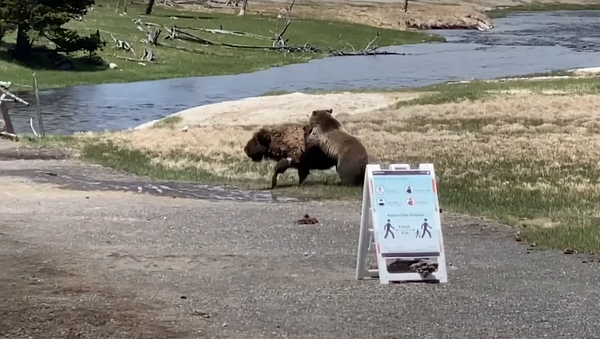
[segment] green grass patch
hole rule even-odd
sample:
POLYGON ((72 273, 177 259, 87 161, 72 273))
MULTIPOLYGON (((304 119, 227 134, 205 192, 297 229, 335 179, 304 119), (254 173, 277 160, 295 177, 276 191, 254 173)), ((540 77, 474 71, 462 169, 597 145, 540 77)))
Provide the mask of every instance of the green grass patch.
POLYGON ((40 147, 75 147, 80 144, 81 140, 74 135, 47 135, 43 138, 37 137, 32 134, 19 134, 19 141, 25 144, 30 145, 34 145, 40 147))
POLYGON ((532 2, 532 3, 520 5, 504 7, 499 7, 486 12, 484 13, 491 18, 503 18, 512 13, 525 12, 538 12, 553 11, 576 10, 600 10, 600 3, 596 4, 589 4, 557 3, 548 3, 532 2))
POLYGON ((416 89, 412 89, 412 91, 425 92, 432 92, 421 97, 397 103, 397 108, 406 106, 417 105, 435 105, 454 102, 460 102, 466 100, 485 100, 496 95, 502 95, 502 91, 521 90, 526 90, 535 93, 540 93, 550 91, 557 91, 556 95, 573 95, 594 94, 600 92, 600 78, 596 77, 590 78, 567 78, 540 80, 519 80, 495 82, 485 81, 475 81, 468 83, 444 83, 421 87, 416 89))
MULTIPOLYGON (((142 15, 146 4, 133 4, 129 6, 127 15, 114 14, 116 2, 98 1, 93 11, 84 17, 84 22, 73 21, 65 25, 86 35, 100 30, 101 37, 110 43, 98 54, 108 63, 118 64, 118 70, 87 64, 83 55, 73 55, 71 60, 75 66, 75 70, 56 70, 43 60, 38 59, 25 63, 18 63, 12 59, 7 51, 13 45, 16 36, 14 32, 4 37, 0 50, 0 67, 3 80, 31 86, 33 70, 37 73, 40 88, 50 88, 91 84, 127 82, 182 77, 236 74, 309 61, 315 58, 323 58, 326 54, 292 53, 283 53, 258 49, 254 50, 205 45, 189 42, 165 40, 165 28, 158 41, 165 45, 151 47, 156 55, 157 62, 142 65, 137 62, 126 61, 113 56, 140 58, 146 45, 139 41, 146 37, 146 33, 137 29, 131 19, 139 18, 143 21, 169 26, 216 29, 248 32, 268 37, 274 36, 270 31, 276 30, 277 21, 273 18, 249 14, 241 17, 229 14, 180 11, 158 6, 151 16, 142 15), (138 56, 115 48, 111 34, 116 38, 130 43, 138 56), (185 51, 174 48, 185 48, 192 51, 185 51)), ((350 44, 354 46, 366 46, 379 30, 380 38, 377 44, 383 46, 421 43, 428 41, 444 41, 442 37, 419 32, 412 32, 384 29, 357 24, 301 19, 294 19, 285 35, 293 46, 309 44, 321 48, 345 49, 350 44)), ((272 41, 230 35, 206 33, 195 30, 185 30, 195 35, 216 42, 262 46, 271 46, 272 41)), ((39 40, 38 45, 45 41, 39 40)))
MULTIPOLYGON (((242 162, 234 159, 220 159, 221 162, 236 161, 235 165, 244 171, 244 167, 251 166, 263 175, 261 179, 250 180, 242 178, 219 176, 193 166, 187 166, 174 168, 155 161, 158 155, 147 152, 119 147, 110 142, 99 142, 91 140, 80 144, 81 159, 107 167, 124 171, 136 175, 162 180, 202 183, 256 190, 268 190, 275 196, 289 196, 304 199, 318 200, 325 199, 355 199, 360 197, 361 191, 355 188, 344 187, 338 184, 339 180, 334 174, 317 171, 312 171, 304 187, 298 186, 296 169, 290 169, 278 179, 278 185, 275 189, 270 190, 270 176, 275 163, 264 161, 258 164, 253 163, 248 159, 242 162)), ((215 162, 215 160, 201 155, 193 155, 177 152, 167 155, 168 160, 174 161, 181 160, 200 162, 215 162)))
POLYGON ((600 87, 600 77, 591 77, 589 78, 568 78, 524 80, 498 81, 491 81, 479 80, 466 83, 457 83, 447 82, 439 84, 430 85, 412 89, 414 91, 432 91, 436 92, 451 91, 469 92, 482 91, 498 91, 516 89, 523 89, 535 91, 561 90, 571 92, 580 89, 585 93, 596 92, 600 87))
POLYGON ((156 122, 151 126, 154 128, 172 128, 183 120, 180 116, 170 116, 156 122))
MULTIPOLYGON (((501 155, 484 160, 466 159, 456 154, 438 154, 433 158, 439 171, 439 191, 441 203, 450 211, 488 217, 512 225, 521 226, 525 241, 545 247, 562 249, 571 248, 585 252, 600 252, 600 230, 597 226, 600 219, 595 211, 600 199, 600 195, 591 188, 593 184, 598 184, 599 171, 588 164, 566 163, 556 166, 553 160, 535 160, 533 154, 517 159, 503 160, 501 155), (555 224, 549 227, 539 226, 529 221, 547 218, 555 224), (589 185, 590 189, 579 191, 581 187, 589 185), (574 191, 570 186, 578 187, 574 191)), ((417 157, 409 160, 418 161, 417 157)))

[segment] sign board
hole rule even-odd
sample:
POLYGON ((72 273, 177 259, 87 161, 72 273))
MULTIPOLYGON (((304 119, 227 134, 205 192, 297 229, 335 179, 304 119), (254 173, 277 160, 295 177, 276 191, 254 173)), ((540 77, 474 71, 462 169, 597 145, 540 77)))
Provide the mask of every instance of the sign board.
POLYGON ((382 285, 394 281, 417 281, 432 280, 447 283, 447 276, 436 181, 433 164, 421 164, 416 170, 405 164, 391 165, 389 169, 383 169, 378 165, 367 165, 366 178, 363 190, 362 210, 356 272, 356 278, 361 279, 367 276, 378 276, 382 285), (437 271, 426 275, 416 272, 389 273, 387 260, 418 260, 416 259, 434 260, 437 264, 437 271), (378 270, 367 270, 365 261, 372 244, 374 244, 378 270))

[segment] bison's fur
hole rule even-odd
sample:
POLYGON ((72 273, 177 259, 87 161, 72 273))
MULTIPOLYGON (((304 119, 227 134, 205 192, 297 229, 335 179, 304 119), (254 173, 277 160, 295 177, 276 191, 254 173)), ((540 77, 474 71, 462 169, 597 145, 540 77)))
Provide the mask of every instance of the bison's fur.
POLYGON ((271 185, 272 188, 277 185, 277 176, 283 173, 289 168, 297 168, 299 177, 299 184, 302 184, 309 174, 311 169, 325 170, 336 165, 337 160, 329 157, 322 152, 318 146, 306 147, 306 139, 310 131, 309 125, 293 124, 284 124, 280 125, 264 127, 254 133, 253 137, 248 141, 244 149, 245 154, 255 162, 259 162, 264 159, 276 161, 277 163, 274 169, 271 185))

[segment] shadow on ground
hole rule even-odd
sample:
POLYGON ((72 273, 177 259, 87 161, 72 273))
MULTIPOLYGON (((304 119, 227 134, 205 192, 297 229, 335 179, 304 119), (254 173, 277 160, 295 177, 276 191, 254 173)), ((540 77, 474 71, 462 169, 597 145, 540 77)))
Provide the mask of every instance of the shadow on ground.
POLYGON ((44 47, 34 47, 32 54, 27 60, 16 60, 12 55, 11 51, 15 45, 14 43, 0 43, 0 60, 4 61, 34 70, 47 70, 81 72, 94 72, 108 70, 108 64, 99 57, 95 56, 81 56, 75 57, 66 55, 44 47))

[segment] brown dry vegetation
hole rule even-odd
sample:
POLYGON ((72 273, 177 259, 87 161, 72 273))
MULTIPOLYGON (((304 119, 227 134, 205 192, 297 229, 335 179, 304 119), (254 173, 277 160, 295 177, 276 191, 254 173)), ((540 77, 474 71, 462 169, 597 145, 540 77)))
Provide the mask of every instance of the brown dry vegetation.
MULTIPOLYGON (((517 84, 504 84, 501 90, 493 87, 501 84, 476 84, 463 86, 464 93, 457 97, 460 90, 439 90, 408 101, 402 101, 394 107, 363 114, 339 116, 345 127, 361 139, 374 159, 384 164, 396 162, 434 162, 440 182, 440 199, 446 209, 490 217, 516 225, 526 226, 524 233, 526 240, 553 247, 570 247, 582 250, 600 250, 600 229, 595 226, 600 219, 596 208, 600 201, 600 139, 597 134, 600 130, 600 102, 598 81, 594 79, 560 83, 548 82, 528 89, 518 88, 517 84), (477 92, 468 88, 483 88, 477 92)), ((99 137, 101 141, 86 145, 83 153, 87 158, 100 163, 132 172, 167 179, 178 179, 241 185, 253 188, 266 188, 273 162, 253 163, 242 153, 243 146, 257 126, 191 126, 186 133, 174 124, 159 128, 111 133, 99 137)), ((339 181, 333 171, 314 171, 308 179, 314 183, 305 189, 296 186, 297 174, 290 170, 280 182, 291 186, 275 192, 313 198, 359 198, 361 189, 342 188, 331 183, 339 181)))
MULTIPOLYGON (((297 1, 294 5, 292 11, 294 17, 309 19, 316 19, 340 21, 344 21, 378 27, 403 30, 409 27, 463 27, 477 24, 477 19, 491 25, 491 20, 479 11, 470 6, 451 4, 435 4, 410 1, 407 14, 403 10, 403 2, 386 3, 382 2, 370 3, 366 2, 362 3, 319 1, 297 1)), ((287 2, 265 1, 249 1, 249 13, 262 15, 275 16, 289 4, 287 2)), ((225 7, 209 9, 198 5, 187 5, 186 8, 200 10, 198 11, 237 13, 239 7, 225 7)))

